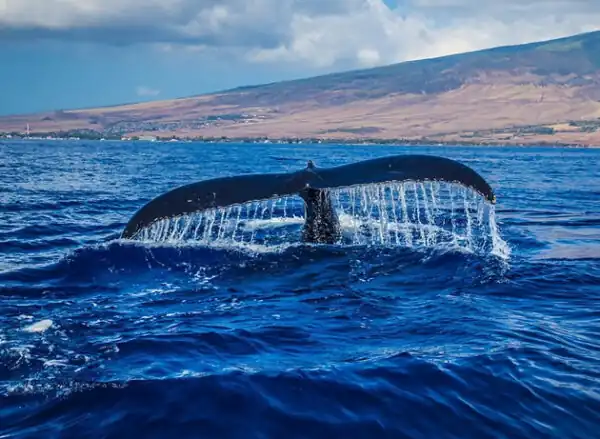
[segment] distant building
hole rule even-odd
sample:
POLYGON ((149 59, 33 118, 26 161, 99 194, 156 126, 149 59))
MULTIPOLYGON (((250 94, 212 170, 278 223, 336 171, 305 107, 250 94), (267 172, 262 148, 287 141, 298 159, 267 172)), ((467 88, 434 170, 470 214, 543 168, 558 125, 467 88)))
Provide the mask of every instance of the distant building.
POLYGON ((150 141, 152 142, 157 141, 157 136, 152 136, 147 135, 143 136, 122 136, 121 139, 123 141, 132 141, 137 140, 146 141, 150 141))
POLYGON ((157 137, 155 136, 151 136, 148 135, 144 136, 139 136, 139 140, 144 141, 152 141, 152 142, 157 140, 157 137))

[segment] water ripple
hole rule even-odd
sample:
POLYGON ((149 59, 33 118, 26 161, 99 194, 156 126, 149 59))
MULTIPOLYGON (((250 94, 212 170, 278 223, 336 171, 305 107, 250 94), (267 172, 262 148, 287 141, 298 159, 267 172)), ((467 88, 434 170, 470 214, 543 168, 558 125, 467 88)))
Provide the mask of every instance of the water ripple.
POLYGON ((424 248, 396 246, 306 246, 284 241, 270 247, 205 246, 200 244, 125 242, 118 238, 129 217, 149 199, 173 187, 206 178, 252 172, 279 172, 297 169, 308 157, 323 167, 384 155, 414 152, 414 148, 293 145, 215 145, 103 142, 11 142, 0 144, 0 204, 0 437, 121 437, 426 438, 595 438, 600 424, 600 313, 596 304, 600 288, 600 219, 597 208, 600 152, 591 150, 536 148, 490 148, 424 147, 419 151, 459 159, 483 173, 498 193, 497 224, 510 252, 502 255, 451 245, 431 245, 424 248))

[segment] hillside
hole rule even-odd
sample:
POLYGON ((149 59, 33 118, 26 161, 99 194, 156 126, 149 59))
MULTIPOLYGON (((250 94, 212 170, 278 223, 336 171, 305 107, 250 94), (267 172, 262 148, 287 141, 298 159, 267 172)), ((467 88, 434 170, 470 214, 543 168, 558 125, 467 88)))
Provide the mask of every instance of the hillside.
POLYGON ((600 31, 555 40, 505 47, 298 80, 241 88, 218 93, 180 99, 102 108, 5 117, 0 118, 0 132, 23 131, 28 122, 34 132, 86 129, 127 135, 150 133, 155 135, 251 137, 398 138, 460 139, 521 142, 542 140, 600 145, 600 31))

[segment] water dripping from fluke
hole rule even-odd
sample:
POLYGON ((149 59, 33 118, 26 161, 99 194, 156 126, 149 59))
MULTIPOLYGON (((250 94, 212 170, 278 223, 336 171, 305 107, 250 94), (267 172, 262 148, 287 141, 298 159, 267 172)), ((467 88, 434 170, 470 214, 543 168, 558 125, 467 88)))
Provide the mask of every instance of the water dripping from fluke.
POLYGON ((135 214, 125 228, 122 237, 142 242, 175 245, 196 245, 257 250, 304 244, 313 245, 408 247, 413 249, 447 247, 508 258, 509 248, 500 236, 495 213, 495 196, 489 184, 471 168, 449 159, 439 157, 406 155, 380 158, 328 169, 317 169, 311 161, 304 170, 293 173, 244 175, 203 181, 175 189, 154 199, 135 214))
MULTIPOLYGON (((328 190, 341 226, 341 235, 334 245, 430 248, 446 246, 473 252, 484 252, 506 259, 509 255, 509 249, 501 236, 496 222, 495 207, 487 203, 477 194, 462 186, 450 183, 430 182, 405 182, 376 184, 328 190)), ((133 239, 145 243, 159 243, 173 245, 198 245, 215 247, 257 249, 264 247, 278 247, 301 242, 302 228, 306 220, 304 202, 299 196, 287 196, 209 210, 157 221, 140 231, 133 239)))

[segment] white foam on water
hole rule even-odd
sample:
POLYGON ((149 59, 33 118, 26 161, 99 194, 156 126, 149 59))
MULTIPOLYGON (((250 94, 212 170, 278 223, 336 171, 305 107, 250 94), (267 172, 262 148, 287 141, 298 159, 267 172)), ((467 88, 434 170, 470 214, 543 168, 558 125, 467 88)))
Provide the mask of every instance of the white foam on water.
POLYGON ((26 327, 23 329, 25 332, 38 333, 42 333, 49 329, 53 325, 53 321, 48 319, 47 319, 35 323, 26 327))
MULTIPOLYGON (((507 260, 511 251, 500 235, 494 206, 486 203, 481 195, 459 184, 440 182, 417 182, 409 181, 400 183, 382 183, 327 190, 339 216, 342 235, 339 245, 398 246, 415 248, 450 247, 463 248, 469 251, 488 253, 507 260)), ((301 233, 304 222, 304 203, 299 196, 291 196, 247 203, 159 221, 142 230, 134 239, 149 245, 198 245, 224 249, 237 249, 254 253, 281 251, 293 245, 301 245, 301 233)))
POLYGON ((263 228, 267 228, 284 227, 290 225, 304 224, 304 217, 298 216, 293 217, 285 217, 268 219, 264 220, 260 219, 252 219, 244 223, 243 226, 246 230, 253 230, 263 228))

